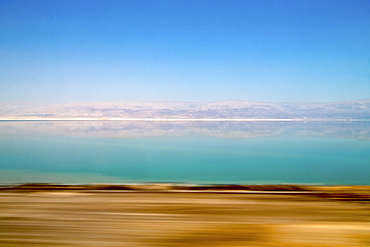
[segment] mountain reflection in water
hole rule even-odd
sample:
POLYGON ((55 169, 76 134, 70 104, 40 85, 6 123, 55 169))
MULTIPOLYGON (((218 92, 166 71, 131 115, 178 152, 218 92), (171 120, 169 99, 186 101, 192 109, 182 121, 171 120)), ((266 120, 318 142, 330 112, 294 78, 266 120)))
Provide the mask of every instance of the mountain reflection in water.
POLYGON ((0 121, 0 183, 37 182, 76 183, 89 183, 165 182, 188 183, 240 183, 306 183, 339 184, 370 184, 369 176, 370 170, 370 122, 226 122, 220 121, 200 122, 108 121, 0 121))
POLYGON ((288 136, 317 137, 331 137, 363 140, 370 141, 370 122, 366 121, 352 122, 350 121, 330 122, 238 122, 229 121, 175 122, 161 121, 157 122, 153 121, 0 121, 0 136, 34 135, 37 134, 58 135, 111 138, 137 138, 160 137, 210 137, 232 139, 240 139, 260 137, 288 136))

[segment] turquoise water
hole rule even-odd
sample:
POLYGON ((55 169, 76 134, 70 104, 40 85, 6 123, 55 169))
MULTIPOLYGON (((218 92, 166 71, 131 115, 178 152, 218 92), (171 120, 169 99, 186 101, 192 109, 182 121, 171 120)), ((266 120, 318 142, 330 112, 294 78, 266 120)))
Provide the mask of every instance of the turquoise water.
POLYGON ((212 126, 180 123, 165 124, 125 123, 80 123, 70 122, 66 123, 50 122, 0 122, 0 183, 39 182, 72 183, 178 182, 191 183, 293 183, 328 184, 370 184, 370 155, 369 126, 352 124, 324 127, 313 124, 299 124, 281 123, 277 125, 259 124, 234 124, 212 126))

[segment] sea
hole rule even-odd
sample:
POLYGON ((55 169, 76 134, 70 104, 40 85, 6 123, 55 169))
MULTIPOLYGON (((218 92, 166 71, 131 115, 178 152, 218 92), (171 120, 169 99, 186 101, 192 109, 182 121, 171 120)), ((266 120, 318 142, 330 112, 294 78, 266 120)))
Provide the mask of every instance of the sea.
POLYGON ((200 184, 309 184, 342 185, 370 184, 370 121, 351 121, 253 121, 248 122, 236 121, 0 121, 0 184, 37 183, 88 184, 93 183, 167 183, 200 184))

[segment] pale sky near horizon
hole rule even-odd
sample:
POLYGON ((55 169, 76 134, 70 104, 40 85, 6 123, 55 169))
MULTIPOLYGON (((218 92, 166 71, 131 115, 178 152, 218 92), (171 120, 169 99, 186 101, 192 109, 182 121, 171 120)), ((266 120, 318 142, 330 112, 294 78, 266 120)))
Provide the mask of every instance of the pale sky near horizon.
POLYGON ((132 100, 189 101, 213 101, 233 99, 274 102, 324 102, 343 101, 370 98, 370 0, 167 0, 0 0, 0 103, 11 102, 42 103, 65 103, 87 101, 132 100))

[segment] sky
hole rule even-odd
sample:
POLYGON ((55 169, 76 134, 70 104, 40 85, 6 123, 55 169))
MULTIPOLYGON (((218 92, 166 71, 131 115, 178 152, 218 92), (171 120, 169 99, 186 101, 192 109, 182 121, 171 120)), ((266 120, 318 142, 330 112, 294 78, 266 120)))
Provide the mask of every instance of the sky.
POLYGON ((51 104, 93 101, 132 100, 176 101, 217 101, 233 99, 267 102, 334 102, 370 98, 370 0, 158 0, 0 0, 0 103, 13 102, 51 104))

